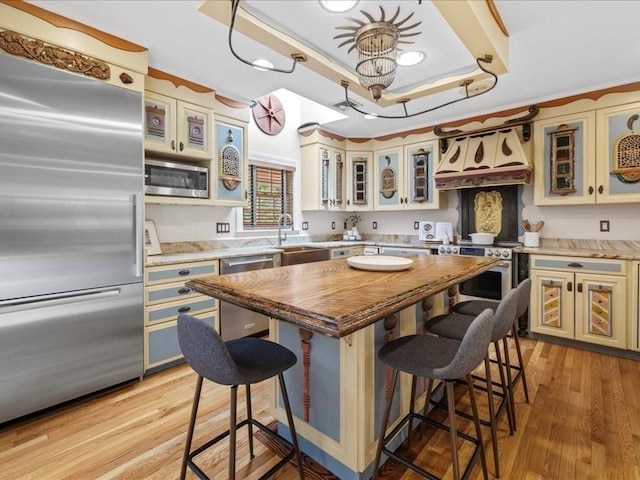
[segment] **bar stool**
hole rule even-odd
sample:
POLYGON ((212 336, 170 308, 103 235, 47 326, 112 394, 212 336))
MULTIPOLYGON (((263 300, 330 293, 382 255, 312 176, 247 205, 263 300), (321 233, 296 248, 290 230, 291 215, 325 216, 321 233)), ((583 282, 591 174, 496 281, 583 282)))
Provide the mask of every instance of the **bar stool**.
POLYGON ((392 380, 390 394, 385 406, 374 464, 373 480, 378 478, 381 456, 382 452, 424 477, 431 479, 438 479, 434 475, 401 457, 385 446, 408 424, 409 439, 412 431, 412 420, 416 419, 441 429, 449 431, 451 443, 453 472, 455 480, 460 480, 460 470, 457 447, 457 438, 460 437, 476 445, 462 477, 467 478, 479 455, 481 460, 484 479, 488 479, 487 468, 471 373, 482 361, 486 357, 493 327, 493 313, 488 308, 473 320, 462 341, 422 334, 405 336, 386 344, 378 351, 378 358, 392 368, 392 380), (449 427, 426 416, 415 413, 415 390, 417 377, 430 378, 426 402, 427 406, 434 378, 443 381, 445 385, 448 403, 449 427), (412 390, 409 412, 389 434, 385 436, 399 371, 407 372, 412 375, 412 390), (453 388, 454 381, 462 376, 466 379, 473 415, 476 437, 457 431, 455 417, 455 404, 453 388))
POLYGON ((235 480, 236 440, 236 430, 247 424, 248 429, 250 458, 255 458, 253 450, 253 425, 284 445, 289 451, 281 460, 262 476, 260 480, 268 478, 295 456, 300 480, 304 478, 303 465, 283 376, 283 372, 294 365, 298 359, 291 351, 278 344, 258 338, 244 338, 224 342, 216 331, 209 325, 189 315, 181 314, 178 318, 178 336, 181 349, 187 362, 198 375, 180 474, 180 479, 184 480, 188 465, 201 480, 210 478, 193 462, 195 457, 229 435, 229 480, 235 480), (230 419, 230 428, 193 451, 190 451, 202 386, 203 378, 218 384, 231 386, 230 419), (250 385, 278 375, 292 441, 288 441, 252 417, 250 385), (237 423, 237 385, 246 385, 246 397, 247 419, 237 423))
MULTIPOLYGON (((487 348, 484 358, 486 389, 488 396, 489 420, 480 419, 480 423, 490 426, 496 477, 500 477, 498 444, 497 439, 497 425, 498 417, 506 408, 508 415, 510 430, 513 434, 511 399, 508 385, 508 381, 505 377, 504 368, 501 359, 499 342, 505 338, 514 324, 518 301, 518 293, 515 289, 511 289, 499 304, 495 312, 493 327, 491 333, 491 341, 494 345, 497 357, 502 389, 502 400, 496 412, 494 402, 493 385, 489 353, 487 348)), ((425 324, 425 330, 440 337, 459 340, 465 337, 476 317, 454 313, 434 317, 425 324)))
MULTIPOLYGON (((526 402, 530 404, 524 364, 518 335, 516 322, 514 322, 513 330, 509 336, 513 338, 518 359, 518 365, 513 365, 509 362, 510 368, 507 372, 511 393, 517 382, 521 379, 526 402), (516 370, 516 375, 511 379, 511 369, 516 370)), ((499 302, 488 300, 471 300, 458 303, 453 308, 453 312, 468 315, 475 316, 484 309, 489 308, 495 311, 499 302)), ((524 315, 528 309, 530 305, 531 279, 527 278, 521 282, 516 288, 518 292, 518 305, 516 313, 516 320, 524 315)), ((508 360, 508 349, 505 354, 505 360, 508 360)), ((512 394, 512 409, 515 405, 512 394)))

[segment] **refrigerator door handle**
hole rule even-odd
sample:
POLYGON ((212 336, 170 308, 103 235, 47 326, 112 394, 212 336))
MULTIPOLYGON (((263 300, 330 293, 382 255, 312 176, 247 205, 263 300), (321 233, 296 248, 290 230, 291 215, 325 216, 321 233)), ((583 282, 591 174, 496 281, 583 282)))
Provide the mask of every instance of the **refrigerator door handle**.
POLYGON ((134 221, 135 255, 135 274, 136 278, 141 278, 143 274, 143 223, 143 200, 141 194, 133 194, 134 221))
POLYGON ((94 289, 56 294, 45 295, 33 297, 0 301, 0 307, 4 311, 19 311, 37 308, 41 308, 76 303, 82 301, 90 301, 118 296, 121 292, 121 288, 109 288, 107 289, 94 289))

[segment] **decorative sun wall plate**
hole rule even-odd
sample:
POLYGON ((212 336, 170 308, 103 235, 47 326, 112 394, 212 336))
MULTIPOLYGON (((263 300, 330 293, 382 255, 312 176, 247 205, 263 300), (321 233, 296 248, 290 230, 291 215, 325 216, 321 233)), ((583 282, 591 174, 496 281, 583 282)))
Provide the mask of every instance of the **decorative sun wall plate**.
POLYGON ((252 110, 254 120, 261 131, 268 135, 276 135, 281 132, 285 124, 285 111, 279 99, 273 94, 268 94, 256 99, 256 104, 252 110))

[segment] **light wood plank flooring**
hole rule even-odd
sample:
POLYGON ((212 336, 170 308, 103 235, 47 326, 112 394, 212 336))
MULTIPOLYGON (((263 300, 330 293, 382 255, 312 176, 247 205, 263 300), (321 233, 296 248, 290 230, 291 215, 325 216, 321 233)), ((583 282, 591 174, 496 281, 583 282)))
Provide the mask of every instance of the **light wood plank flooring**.
MULTIPOLYGON (((532 403, 525 404, 521 385, 517 390, 517 433, 510 437, 504 416, 499 425, 500 460, 503 479, 577 479, 640 479, 640 362, 527 339, 522 340, 532 403)), ((196 377, 187 365, 182 365, 148 377, 143 381, 89 400, 77 402, 27 420, 0 428, 0 479, 76 480, 93 479, 177 479, 196 377)), ((197 444, 223 430, 227 423, 228 388, 205 383, 195 438, 197 444)), ((446 432, 428 432, 413 447, 419 463, 450 479, 449 444, 446 432)), ((255 479, 277 461, 277 456, 261 442, 256 442, 256 459, 249 463, 246 433, 239 435, 238 479, 255 479)), ((226 478, 226 444, 204 455, 202 464, 211 478, 226 478)), ((272 418, 266 413, 268 385, 264 382, 253 389, 255 416, 267 424, 272 418)), ((414 479, 419 477, 396 466, 387 465, 382 476, 386 479, 414 479)), ((288 465, 275 478, 286 480, 297 478, 295 467, 288 465)), ((483 429, 490 475, 493 470, 488 428, 483 429)), ((466 409, 467 400, 460 389, 459 406, 466 409)), ((483 478, 478 464, 471 478, 483 478)), ((484 396, 479 394, 479 401, 486 412, 484 396)), ((244 403, 244 390, 239 388, 240 400, 244 403)), ((461 427, 470 430, 469 422, 461 422, 461 427)), ((462 461, 468 453, 462 444, 462 461)), ((323 478, 310 472, 310 479, 323 478)))

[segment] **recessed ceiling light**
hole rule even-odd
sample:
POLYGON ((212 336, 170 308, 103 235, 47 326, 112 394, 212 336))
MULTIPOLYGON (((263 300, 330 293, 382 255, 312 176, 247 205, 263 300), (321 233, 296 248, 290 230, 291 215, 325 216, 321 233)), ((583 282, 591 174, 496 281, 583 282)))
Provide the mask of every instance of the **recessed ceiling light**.
POLYGON ((369 119, 374 119, 378 118, 378 115, 376 114, 365 114, 364 117, 364 119, 371 120, 369 119))
POLYGON ((397 61, 398 65, 403 66, 412 66, 417 64, 423 61, 425 57, 424 53, 420 51, 404 51, 397 55, 397 61))
POLYGON ((319 2, 323 8, 331 12, 335 12, 340 13, 348 11, 352 9, 358 2, 358 0, 320 0, 319 2))
POLYGON ((273 64, 269 61, 265 59, 256 59, 256 60, 252 62, 252 63, 254 67, 255 68, 260 71, 269 71, 267 70, 273 68, 273 64), (260 68, 263 67, 265 68, 260 68))

